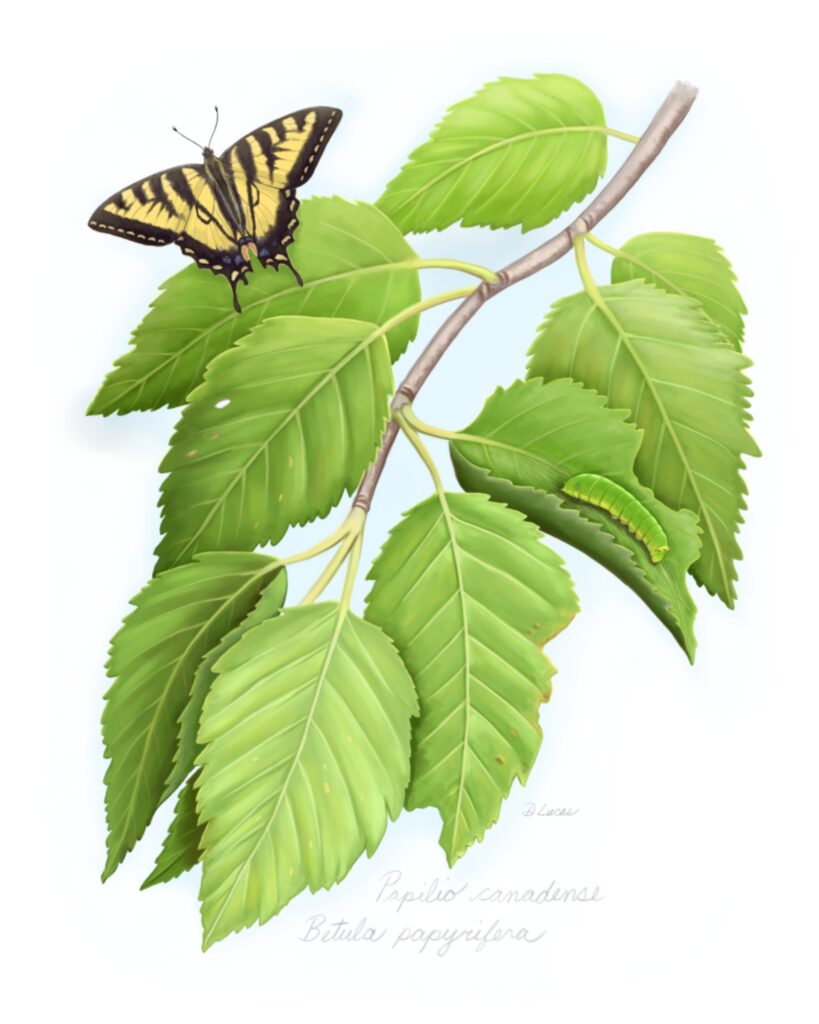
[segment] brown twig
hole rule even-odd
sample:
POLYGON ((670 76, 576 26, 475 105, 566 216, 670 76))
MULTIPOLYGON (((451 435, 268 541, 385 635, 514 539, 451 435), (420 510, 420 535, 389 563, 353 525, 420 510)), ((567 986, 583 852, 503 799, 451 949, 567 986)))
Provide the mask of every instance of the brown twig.
MULTIPOLYGON (((499 292, 545 268, 572 250, 574 239, 592 230, 626 195, 656 158, 687 114, 697 94, 696 88, 686 83, 677 82, 640 139, 617 172, 592 201, 570 225, 555 236, 498 272, 496 283, 483 282, 452 313, 434 335, 397 389, 391 405, 393 413, 413 400, 447 349, 483 304, 499 292)), ((399 428, 393 418, 387 426, 377 456, 364 477, 352 505, 368 511, 376 488, 399 428)))

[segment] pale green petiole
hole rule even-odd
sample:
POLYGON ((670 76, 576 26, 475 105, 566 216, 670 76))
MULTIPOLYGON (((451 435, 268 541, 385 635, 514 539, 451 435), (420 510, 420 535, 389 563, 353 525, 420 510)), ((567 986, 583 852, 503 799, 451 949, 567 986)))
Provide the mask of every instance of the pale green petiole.
POLYGON ((590 244, 614 257, 620 257, 632 260, 632 262, 637 262, 622 250, 614 247, 606 243, 589 231, 584 236, 590 244))
MULTIPOLYGON (((400 412, 408 426, 418 433, 449 441, 476 441, 475 435, 452 431, 429 424, 421 420, 417 417, 411 404, 407 404, 401 407, 400 412)), ((396 414, 396 420, 402 425, 396 414)))
POLYGON ((476 290, 473 286, 467 287, 437 294, 428 298, 415 303, 396 314, 378 328, 377 335, 386 334, 396 326, 418 314, 442 304, 469 296, 476 290))
POLYGON ((347 529, 340 539, 343 542, 300 604, 307 605, 314 603, 329 584, 352 551, 353 558, 357 560, 356 551, 361 539, 366 518, 366 512, 362 509, 357 507, 352 510, 345 523, 349 524, 347 529))
POLYGON ((455 259, 439 258, 432 258, 426 259, 421 258, 414 260, 403 261, 400 265, 413 269, 449 269, 469 274, 489 283, 497 283, 498 277, 496 273, 490 269, 479 265, 455 259))
POLYGON ((363 523, 364 514, 362 509, 354 508, 345 519, 338 530, 312 547, 293 555, 277 560, 281 566, 285 566, 307 560, 321 554, 340 543, 351 534, 359 533, 363 523))
POLYGON ((580 235, 574 239, 573 245, 577 267, 584 289, 593 302, 608 315, 608 310, 589 267, 586 255, 584 236, 580 235))
POLYGON ((429 451, 423 443, 412 422, 414 418, 411 413, 407 415, 408 406, 404 406, 394 413, 394 418, 425 464, 431 475, 438 495, 443 498, 445 491, 438 469, 429 451))
POLYGON ((359 565, 363 539, 363 520, 361 530, 354 539, 351 550, 340 602, 340 611, 342 615, 346 614, 350 606, 353 588, 359 565))

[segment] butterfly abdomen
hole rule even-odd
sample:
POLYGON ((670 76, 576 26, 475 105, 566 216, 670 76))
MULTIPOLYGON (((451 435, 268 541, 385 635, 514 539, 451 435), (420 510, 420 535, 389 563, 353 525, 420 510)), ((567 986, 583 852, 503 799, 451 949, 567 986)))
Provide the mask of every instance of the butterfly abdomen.
POLYGON ((563 484, 561 489, 570 497, 603 510, 620 523, 646 547, 653 563, 659 563, 669 549, 666 534, 656 519, 635 496, 615 482, 598 474, 584 473, 572 477, 563 484))

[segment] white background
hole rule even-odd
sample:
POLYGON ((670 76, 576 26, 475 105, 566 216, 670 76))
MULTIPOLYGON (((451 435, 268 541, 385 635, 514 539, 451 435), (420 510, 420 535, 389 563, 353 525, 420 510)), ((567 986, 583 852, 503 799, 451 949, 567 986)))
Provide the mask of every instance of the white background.
MULTIPOLYGON (((582 3, 240 4, 133 2, 31 6, 4 16, 3 305, 3 677, 2 720, 4 999, 16 1020, 62 1020, 70 1010, 86 1021, 197 1020, 505 1020, 526 1013, 562 1022, 622 1019, 632 1021, 816 1021, 817 693, 814 657, 816 564, 816 115, 813 31, 789 1, 755 13, 748 4, 582 3), (221 106, 220 146, 269 118, 312 103, 339 105, 346 117, 307 190, 372 201, 446 108, 492 78, 540 71, 573 73, 599 93, 610 125, 639 135, 677 77, 701 88, 692 114, 639 186, 597 231, 615 245, 644 230, 681 230, 715 237, 732 259, 748 304, 747 351, 754 359, 754 433, 766 455, 747 470, 751 505, 741 536, 740 601, 733 613, 699 590, 698 657, 693 668, 639 600, 595 564, 564 548, 584 611, 548 651, 559 668, 553 700, 543 711, 544 744, 527 789, 516 786, 494 831, 449 873, 436 841, 440 823, 432 810, 401 816, 372 861, 362 860, 335 891, 298 897, 277 919, 200 953, 195 875, 140 893, 167 823, 168 811, 111 881, 100 886, 104 836, 100 716, 107 640, 151 570, 158 529, 158 466, 175 416, 169 412, 87 420, 83 411, 161 282, 184 263, 177 250, 151 251, 94 234, 85 227, 90 211, 109 193, 144 173, 192 158, 191 147, 168 131, 172 122, 197 138, 209 133, 214 102, 221 106), (547 934, 537 943, 505 942, 481 951, 455 945, 446 957, 381 944, 300 942, 313 913, 387 928, 505 924, 547 934), (441 913, 415 906, 396 912, 376 900, 383 874, 393 869, 418 890, 434 879, 471 889, 599 885, 605 899, 588 905, 489 908, 462 901, 441 913), (572 818, 526 818, 526 801, 580 808, 572 818)), ((492 302, 464 333, 416 404, 422 418, 454 427, 467 423, 492 388, 519 375, 535 327, 555 297, 578 289, 574 268, 567 261, 492 302)), ((501 266, 551 233, 454 231, 417 238, 418 251, 501 266)), ((370 559, 399 514, 430 490, 423 470, 401 444, 382 483, 366 534, 370 559)), ((438 273, 425 282, 427 294, 460 283, 438 273)), ((629 147, 612 140, 610 167, 617 167, 629 147)), ((320 525, 287 543, 291 550, 327 529, 320 525)), ((309 581, 296 575, 291 592, 297 600, 309 581)))

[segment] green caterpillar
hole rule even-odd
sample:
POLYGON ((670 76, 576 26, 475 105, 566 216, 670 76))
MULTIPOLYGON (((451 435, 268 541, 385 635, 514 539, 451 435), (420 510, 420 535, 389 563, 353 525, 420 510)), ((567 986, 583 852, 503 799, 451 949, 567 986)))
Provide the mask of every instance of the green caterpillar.
POLYGON ((659 563, 669 549, 666 535, 660 524, 638 499, 618 484, 607 478, 593 473, 583 473, 572 477, 562 485, 562 491, 571 497, 602 509, 623 525, 646 547, 653 563, 659 563))

